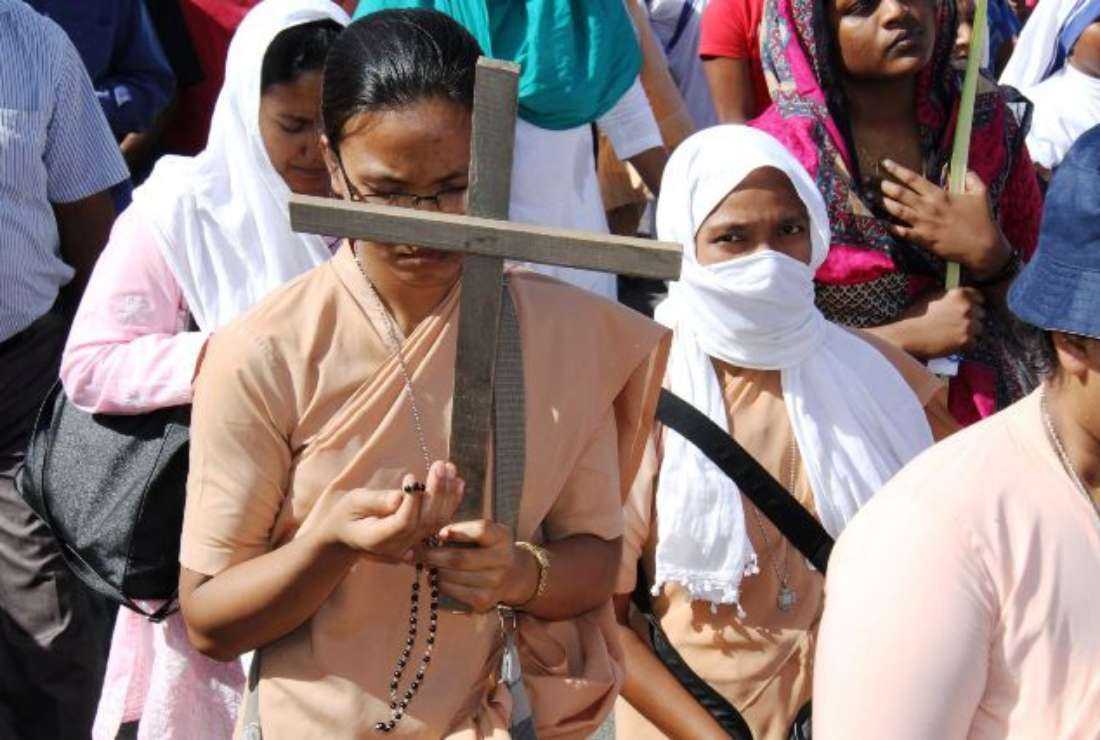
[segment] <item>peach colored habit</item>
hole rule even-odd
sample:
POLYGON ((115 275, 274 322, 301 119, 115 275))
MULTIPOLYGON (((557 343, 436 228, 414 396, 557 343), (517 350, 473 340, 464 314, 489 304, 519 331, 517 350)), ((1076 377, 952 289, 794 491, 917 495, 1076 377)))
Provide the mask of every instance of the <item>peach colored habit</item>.
MULTIPOLYGON (((741 712, 758 740, 786 740, 792 720, 811 697, 816 634, 823 606, 824 580, 766 519, 756 517, 745 500, 749 538, 759 559, 760 573, 742 580, 741 601, 746 616, 738 617, 735 606, 723 605, 712 611, 710 604, 692 601, 688 593, 675 583, 665 584, 653 607, 666 634, 691 668, 741 712), (775 605, 780 586, 774 564, 783 563, 799 601, 789 613, 780 612, 775 605)), ((731 433, 769 472, 790 489, 801 504, 814 513, 814 499, 800 454, 795 456, 793 472, 791 450, 795 442, 778 371, 738 368, 714 361, 723 389, 731 433)), ((626 506, 623 559, 617 591, 627 594, 634 589, 639 558, 651 579, 658 534, 655 495, 661 459, 663 426, 657 426, 626 506)), ((924 408, 935 439, 942 439, 959 429, 947 408, 947 387, 903 351, 864 332, 853 331, 878 349, 906 380, 924 408)), ((624 740, 656 740, 663 735, 623 699, 616 706, 617 734, 624 740)))
MULTIPOLYGON (((342 493, 353 488, 395 489, 407 471, 423 476, 424 468, 400 369, 383 342, 384 324, 346 245, 331 261, 286 286, 212 339, 196 385, 190 482, 181 557, 184 566, 211 575, 280 546, 316 526, 342 493)), ((527 468, 517 537, 529 540, 554 540, 581 533, 612 539, 622 536, 621 503, 643 453, 667 354, 669 332, 629 310, 548 279, 518 271, 511 281, 524 347, 527 468)), ((357 564, 309 622, 264 650, 260 700, 266 739, 373 737, 373 723, 388 718, 390 670, 407 635, 408 597, 413 568, 364 560, 357 564)), ((622 676, 610 605, 577 620, 551 624, 523 616, 520 637, 523 666, 541 737, 584 737, 610 708, 622 676)), ((497 617, 441 614, 436 648, 427 678, 395 735, 422 737, 505 737, 510 700, 494 683, 501 643, 497 617)), ((424 417, 424 432, 433 458, 446 456, 452 393, 458 288, 404 341, 404 352, 424 417)))

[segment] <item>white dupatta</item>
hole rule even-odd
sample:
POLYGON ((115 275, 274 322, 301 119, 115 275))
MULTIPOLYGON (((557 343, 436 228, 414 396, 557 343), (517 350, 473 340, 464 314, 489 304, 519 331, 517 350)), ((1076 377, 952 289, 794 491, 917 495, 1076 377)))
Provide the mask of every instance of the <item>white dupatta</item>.
POLYGON ((1065 58, 1066 46, 1072 48, 1085 25, 1100 18, 1100 0, 1042 0, 1031 14, 1000 80, 1001 84, 1013 86, 1034 104, 1033 115, 1026 142, 1032 160, 1051 170, 1056 168, 1079 136, 1100 123, 1100 80, 1077 69, 1065 58))
POLYGON ((331 252, 322 237, 295 233, 290 228, 288 209, 289 188, 271 164, 259 130, 261 67, 267 48, 282 30, 314 21, 331 20, 345 27, 350 18, 332 0, 265 0, 248 13, 234 35, 228 53, 224 85, 216 102, 207 147, 195 157, 164 156, 157 164, 148 180, 133 193, 133 207, 140 209, 154 229, 158 246, 179 284, 190 311, 201 329, 210 332, 228 323, 274 289, 330 258, 331 252))
MULTIPOLYGON (((675 331, 666 378, 668 387, 728 432, 727 413, 711 357, 740 367, 780 370, 784 400, 805 465, 818 516, 826 530, 835 537, 864 503, 911 458, 932 444, 931 432, 921 404, 900 374, 879 351, 850 332, 825 320, 814 304, 813 274, 827 256, 830 232, 824 201, 806 171, 781 145, 765 133, 742 126, 718 126, 693 135, 676 150, 665 172, 657 215, 659 238, 680 243, 684 249, 682 278, 670 286, 669 298, 658 307, 657 319, 675 331), (716 206, 754 170, 769 166, 787 174, 804 203, 811 221, 812 258, 811 265, 770 250, 703 268, 694 257, 697 229, 716 206)), ((657 495, 658 537, 654 591, 666 582, 677 582, 695 599, 737 605, 742 577, 756 572, 756 558, 747 533, 741 495, 735 484, 680 435, 666 428, 657 495)))

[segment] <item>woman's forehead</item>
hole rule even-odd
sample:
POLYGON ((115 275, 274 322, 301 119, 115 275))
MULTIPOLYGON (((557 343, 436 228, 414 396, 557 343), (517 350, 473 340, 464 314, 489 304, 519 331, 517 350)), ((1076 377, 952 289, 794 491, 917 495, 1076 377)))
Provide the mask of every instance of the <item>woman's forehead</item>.
POLYGON ((788 176, 778 169, 768 167, 754 170, 732 189, 704 221, 710 226, 743 226, 795 217, 808 217, 808 209, 788 176))
POLYGON ((405 183, 443 180, 468 171, 470 147, 470 111, 462 106, 445 101, 426 101, 397 109, 357 114, 349 119, 338 147, 341 159, 349 175, 357 178, 405 183))
POLYGON ((787 174, 776 167, 767 166, 752 170, 729 192, 723 202, 730 207, 739 206, 750 209, 762 202, 766 202, 773 206, 784 205, 805 212, 806 207, 797 190, 787 174))
POLYGON ((733 191, 749 189, 764 189, 788 192, 797 195, 792 182, 787 174, 777 167, 773 166, 763 166, 754 169, 748 173, 734 189, 733 191))
POLYGON ((316 114, 321 93, 322 77, 320 71, 308 71, 300 74, 291 81, 276 83, 269 86, 261 95, 261 106, 276 106, 281 112, 285 111, 298 115, 306 115, 312 119, 316 114))

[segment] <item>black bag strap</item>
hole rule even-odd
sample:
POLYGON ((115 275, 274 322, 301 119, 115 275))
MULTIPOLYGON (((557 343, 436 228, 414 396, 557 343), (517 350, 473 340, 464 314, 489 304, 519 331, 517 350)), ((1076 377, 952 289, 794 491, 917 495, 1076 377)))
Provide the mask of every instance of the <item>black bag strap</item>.
POLYGON ((116 601, 125 607, 139 614, 154 623, 160 622, 178 610, 178 591, 155 610, 147 611, 103 578, 99 572, 94 568, 73 548, 55 535, 55 540, 68 567, 75 573, 79 573, 84 584, 103 595, 116 601))
POLYGON ((639 560, 636 584, 632 599, 646 622, 650 643, 656 656, 673 676, 711 716, 733 740, 753 740, 751 729, 738 710, 704 680, 695 673, 678 652, 668 637, 652 609, 650 594, 646 584, 646 576, 639 560))
MULTIPOLYGON (((815 517, 726 432, 690 404, 667 390, 662 390, 656 412, 657 420, 692 443, 721 470, 736 483, 741 492, 760 509, 777 528, 820 572, 824 574, 834 542, 815 517)), ((752 740, 752 732, 739 711, 690 668, 668 638, 654 613, 644 571, 639 562, 637 581, 632 600, 646 621, 652 646, 656 655, 675 678, 734 740, 752 740)), ((800 737, 801 727, 807 723, 810 710, 806 704, 791 730, 791 738, 800 737)))
POLYGON ((678 433, 694 445, 725 474, 736 483, 740 490, 810 562, 821 574, 825 573, 834 541, 815 517, 742 447, 725 431, 689 403, 667 390, 662 390, 658 403, 656 417, 662 424, 678 433))

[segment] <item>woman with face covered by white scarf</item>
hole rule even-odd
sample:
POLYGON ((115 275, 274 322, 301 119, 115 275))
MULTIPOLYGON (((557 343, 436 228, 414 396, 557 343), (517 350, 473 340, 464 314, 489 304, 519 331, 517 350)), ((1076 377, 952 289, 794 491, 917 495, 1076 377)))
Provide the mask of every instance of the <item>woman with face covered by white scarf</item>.
MULTIPOLYGON (((721 126, 695 134, 679 147, 666 169, 657 216, 659 236, 684 246, 683 271, 656 316, 675 332, 664 385, 727 431, 836 537, 859 509, 905 462, 957 427, 946 410, 946 388, 902 351, 826 321, 814 305, 813 273, 825 259, 830 233, 825 206, 811 177, 787 151, 765 133, 742 126, 721 126)), ((622 624, 627 625, 629 600, 640 572, 653 596, 653 610, 669 640, 692 670, 744 716, 755 738, 786 738, 793 721, 810 697, 814 636, 822 607, 822 579, 735 485, 690 443, 670 430, 657 428, 648 460, 627 501, 623 561, 616 602, 622 624)), ((634 631, 623 628, 629 675, 616 713, 619 738, 722 736, 718 724, 681 686, 634 631)))

